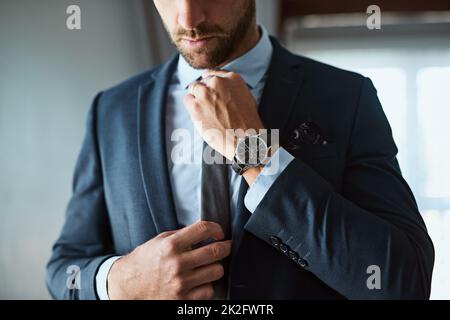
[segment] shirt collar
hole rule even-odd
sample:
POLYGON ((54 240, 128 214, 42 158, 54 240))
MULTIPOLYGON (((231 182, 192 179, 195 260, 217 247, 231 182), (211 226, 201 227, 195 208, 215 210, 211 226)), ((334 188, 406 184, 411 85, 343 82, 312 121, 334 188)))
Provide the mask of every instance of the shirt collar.
MULTIPOLYGON (((262 35, 256 46, 245 54, 229 63, 220 69, 238 73, 243 78, 252 90, 259 83, 266 73, 272 57, 273 47, 266 29, 262 26, 260 26, 262 35)), ((196 69, 190 66, 181 54, 180 56, 177 69, 180 84, 183 88, 187 88, 191 83, 199 79, 206 69, 196 69)))

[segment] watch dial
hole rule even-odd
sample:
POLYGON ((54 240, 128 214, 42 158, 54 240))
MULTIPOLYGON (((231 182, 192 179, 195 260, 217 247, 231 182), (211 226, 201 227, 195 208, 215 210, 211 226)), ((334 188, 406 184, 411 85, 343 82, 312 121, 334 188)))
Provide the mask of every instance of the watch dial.
POLYGON ((247 163, 248 146, 247 145, 245 142, 245 140, 243 140, 239 142, 236 152, 236 157, 239 163, 243 164, 247 163))
POLYGON ((262 163, 262 161, 266 158, 267 152, 267 146, 264 140, 257 136, 249 136, 239 143, 238 146, 236 156, 239 162, 251 166, 256 166, 262 163))

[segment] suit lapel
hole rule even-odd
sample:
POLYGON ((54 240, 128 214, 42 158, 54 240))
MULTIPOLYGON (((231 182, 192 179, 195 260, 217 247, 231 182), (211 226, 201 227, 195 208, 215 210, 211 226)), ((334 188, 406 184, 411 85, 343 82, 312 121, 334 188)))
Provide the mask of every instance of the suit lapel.
MULTIPOLYGON (((280 142, 282 145, 286 138, 287 133, 286 126, 287 122, 290 117, 301 87, 304 77, 304 73, 300 66, 299 59, 280 45, 276 39, 271 38, 274 49, 271 64, 268 71, 268 75, 259 107, 259 113, 266 129, 280 129, 280 142)), ((251 213, 246 208, 244 204, 244 198, 248 188, 247 183, 243 180, 240 187, 237 211, 233 224, 233 228, 232 269, 234 264, 233 262, 241 243, 245 225, 251 217, 251 213)))
POLYGON ((272 38, 272 43, 274 47, 273 55, 261 101, 259 108, 259 113, 266 128, 271 129, 280 129, 280 141, 283 142, 286 134, 285 126, 288 119, 289 119, 302 84, 304 75, 303 71, 300 67, 299 59, 280 45, 276 39, 272 38))
POLYGON ((140 86, 138 98, 138 127, 137 131, 138 136, 139 158, 144 189, 148 206, 158 233, 170 230, 176 230, 178 227, 173 197, 170 184, 166 148, 165 125, 165 110, 169 84, 178 60, 176 56, 159 70, 154 73, 151 80, 147 83, 140 86))

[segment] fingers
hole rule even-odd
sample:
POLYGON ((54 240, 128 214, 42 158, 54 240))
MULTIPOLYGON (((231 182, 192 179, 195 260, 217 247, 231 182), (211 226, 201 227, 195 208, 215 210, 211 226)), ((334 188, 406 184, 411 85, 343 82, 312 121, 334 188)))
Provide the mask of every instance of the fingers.
POLYGON ((185 279, 186 283, 186 287, 190 290, 205 284, 211 283, 220 279, 224 276, 224 267, 219 263, 215 263, 209 265, 198 268, 192 271, 185 279))
POLYGON ((191 95, 198 99, 207 100, 210 95, 210 89, 206 84, 202 82, 196 81, 189 85, 188 92, 191 95))
POLYGON ((205 84, 210 90, 210 94, 211 93, 215 92, 218 88, 222 87, 228 79, 224 76, 210 75, 206 75, 208 76, 203 77, 201 81, 201 83, 205 84))
POLYGON ((239 74, 232 72, 220 70, 209 70, 202 76, 203 78, 202 82, 206 84, 209 89, 209 96, 213 99, 219 97, 226 100, 230 98, 230 94, 231 88, 247 88, 247 86, 243 78, 239 74))
POLYGON ((188 89, 188 94, 184 98, 184 103, 188 111, 191 116, 193 121, 197 121, 202 113, 202 106, 208 105, 211 101, 212 102, 217 95, 215 92, 204 83, 199 82, 195 82, 190 85, 188 89))
POLYGON ((223 95, 228 91, 226 82, 231 80, 240 81, 243 83, 245 83, 239 74, 232 72, 225 71, 219 70, 211 70, 206 72, 203 76, 201 81, 197 81, 190 84, 188 90, 188 94, 184 102, 185 102, 186 106, 194 106, 196 101, 208 102, 212 102, 223 95))
POLYGON ((205 284, 196 288, 192 289, 187 295, 186 298, 189 300, 210 300, 214 298, 214 291, 213 287, 211 283, 207 284, 205 284))
POLYGON ((183 253, 181 258, 185 266, 189 269, 193 269, 202 266, 208 265, 221 260, 225 258, 230 255, 232 242, 229 240, 227 241, 221 241, 215 242, 197 249, 183 253))
POLYGON ((209 238, 213 238, 217 240, 221 240, 224 238, 224 234, 219 224, 213 222, 207 221, 198 221, 198 222, 182 229, 177 232, 171 236, 171 240, 179 248, 184 251, 189 250, 195 244, 201 241, 205 240, 209 238))
POLYGON ((204 78, 215 76, 222 78, 232 79, 236 79, 241 78, 240 75, 234 72, 232 72, 224 70, 208 70, 201 76, 204 78))
POLYGON ((157 238, 162 238, 160 239, 166 238, 172 235, 177 232, 179 231, 177 230, 169 230, 171 231, 167 231, 160 233, 158 236, 157 234, 157 238))
POLYGON ((190 113, 194 110, 191 110, 197 106, 197 102, 194 95, 193 95, 189 93, 183 98, 183 101, 185 106, 189 112, 190 113))

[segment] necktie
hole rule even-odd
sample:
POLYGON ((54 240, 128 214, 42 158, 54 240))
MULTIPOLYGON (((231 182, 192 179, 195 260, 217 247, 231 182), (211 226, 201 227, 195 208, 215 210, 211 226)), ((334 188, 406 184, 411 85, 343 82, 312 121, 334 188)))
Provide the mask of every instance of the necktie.
MULTIPOLYGON (((201 219, 218 223, 222 228, 225 235, 225 240, 231 239, 230 208, 229 183, 228 176, 229 169, 225 158, 219 153, 214 150, 204 142, 203 150, 201 184, 201 219), (212 163, 210 159, 216 160, 212 163)), ((228 259, 222 260, 225 272, 223 277, 219 280, 213 283, 216 299, 227 299, 228 259)))

